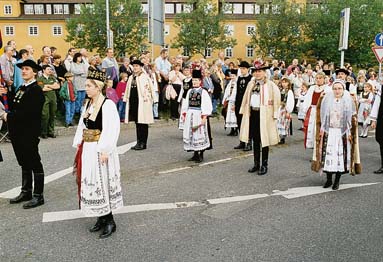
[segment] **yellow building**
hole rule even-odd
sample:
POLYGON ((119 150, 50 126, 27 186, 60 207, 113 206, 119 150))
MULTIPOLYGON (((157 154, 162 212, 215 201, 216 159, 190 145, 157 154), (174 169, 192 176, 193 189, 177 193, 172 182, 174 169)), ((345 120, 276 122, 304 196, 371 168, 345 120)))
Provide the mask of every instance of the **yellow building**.
MULTIPOLYGON (((15 40, 17 45, 17 49, 23 48, 27 45, 32 45, 35 50, 35 58, 41 55, 43 46, 53 46, 57 48, 59 54, 64 55, 71 46, 70 43, 65 42, 66 31, 65 24, 65 20, 71 16, 80 14, 80 4, 92 2, 88 0, 0 0, 0 27, 3 39, 3 46, 10 40, 15 40)), ((273 6, 270 1, 260 0, 226 0, 225 4, 229 6, 230 11, 226 12, 226 18, 225 25, 230 32, 227 37, 232 37, 237 39, 237 45, 231 48, 227 48, 224 50, 207 50, 207 57, 217 57, 218 51, 224 51, 225 56, 250 60, 256 57, 255 48, 249 44, 251 37, 251 32, 256 30, 256 23, 257 15, 269 12, 274 12, 273 6)), ((165 42, 166 47, 170 47, 178 31, 174 24, 175 15, 181 12, 187 12, 191 9, 184 1, 176 0, 165 0, 164 10, 165 14, 165 24, 164 28, 165 42)), ((143 11, 147 14, 148 6, 148 0, 142 0, 143 11)), ((183 50, 175 50, 170 48, 170 56, 175 55, 183 52, 183 50)), ((222 8, 222 0, 213 0, 212 2, 222 8)), ((306 3, 306 0, 295 0, 295 2, 302 3, 306 3)), ((155 52, 154 56, 157 56, 159 48, 154 48, 155 52)))

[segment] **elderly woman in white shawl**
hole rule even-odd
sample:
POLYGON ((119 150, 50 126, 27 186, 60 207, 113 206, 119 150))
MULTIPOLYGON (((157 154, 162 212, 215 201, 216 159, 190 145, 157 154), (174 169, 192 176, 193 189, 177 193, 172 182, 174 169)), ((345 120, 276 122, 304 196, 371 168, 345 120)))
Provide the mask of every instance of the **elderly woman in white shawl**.
POLYGON ((356 109, 355 104, 349 92, 345 90, 345 82, 342 80, 336 80, 332 86, 332 91, 325 95, 320 106, 320 145, 318 149, 317 160, 321 170, 327 174, 327 180, 323 187, 326 188, 332 186, 333 191, 338 189, 341 175, 347 173, 354 172, 354 163, 353 156, 356 155, 353 151, 358 148, 353 146, 355 137, 355 130, 353 122, 353 118, 356 114, 356 109), (333 184, 332 177, 335 173, 335 179, 333 184))

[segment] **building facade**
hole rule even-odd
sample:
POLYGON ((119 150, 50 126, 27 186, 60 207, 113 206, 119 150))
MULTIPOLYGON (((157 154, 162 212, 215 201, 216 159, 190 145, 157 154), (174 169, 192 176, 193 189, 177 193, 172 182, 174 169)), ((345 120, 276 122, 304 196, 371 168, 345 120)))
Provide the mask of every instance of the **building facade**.
MULTIPOLYGON (((80 15, 80 6, 83 4, 90 4, 91 0, 0 0, 0 27, 3 39, 3 45, 10 40, 15 40, 17 45, 17 49, 23 48, 27 45, 32 45, 35 50, 35 58, 42 54, 42 46, 55 46, 58 50, 59 54, 64 55, 72 44, 65 41, 67 33, 65 23, 66 20, 75 15, 80 15)), ((256 48, 250 44, 252 32, 256 32, 256 22, 257 16, 264 13, 275 12, 272 2, 263 0, 226 0, 225 3, 229 8, 225 15, 226 19, 224 23, 229 32, 226 36, 237 39, 237 45, 223 50, 206 50, 206 54, 207 58, 212 58, 217 56, 217 52, 223 51, 227 57, 239 58, 250 60, 256 57, 256 48)), ((164 34, 165 36, 165 44, 170 50, 170 55, 175 55, 183 52, 183 50, 177 50, 170 48, 179 30, 174 25, 175 16, 179 13, 184 12, 190 12, 190 6, 181 0, 165 0, 164 8, 165 16, 164 34)), ((144 13, 148 13, 148 0, 142 0, 142 5, 144 13)), ((222 9, 222 0, 213 0, 212 3, 219 5, 222 9)), ((298 3, 304 4, 306 0, 294 0, 298 3)), ((154 56, 158 52, 159 48, 157 46, 154 56)))

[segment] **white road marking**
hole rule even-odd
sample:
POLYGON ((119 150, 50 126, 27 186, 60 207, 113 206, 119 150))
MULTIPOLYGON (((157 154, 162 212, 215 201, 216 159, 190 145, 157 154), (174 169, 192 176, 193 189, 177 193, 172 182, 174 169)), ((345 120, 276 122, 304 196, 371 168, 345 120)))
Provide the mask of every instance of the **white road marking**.
POLYGON ((166 174, 175 172, 184 170, 192 168, 191 166, 186 166, 188 167, 184 167, 172 169, 164 171, 157 172, 160 174, 166 174))
MULTIPOLYGON (((57 172, 45 177, 44 182, 44 184, 47 184, 63 177, 68 174, 72 173, 73 169, 73 167, 69 167, 65 169, 57 172)), ((19 186, 4 192, 0 193, 0 198, 4 198, 8 199, 16 197, 20 192, 21 187, 19 186)), ((119 154, 123 154, 130 150, 132 146, 136 145, 136 141, 129 143, 118 147, 117 149, 119 154)))
MULTIPOLYGON (((186 208, 222 204, 245 201, 275 196, 282 196, 288 199, 293 199, 301 197, 331 192, 338 192, 331 189, 325 189, 320 186, 315 187, 306 187, 292 188, 285 191, 274 190, 272 194, 260 194, 237 196, 212 199, 198 201, 169 203, 145 204, 125 206, 113 212, 115 214, 120 214, 142 212, 186 208)), ((83 213, 79 210, 72 210, 68 211, 63 211, 43 213, 42 223, 76 219, 85 217, 83 213)), ((339 190, 343 190, 353 188, 380 184, 380 182, 376 182, 378 183, 341 184, 339 190)))
POLYGON ((226 159, 215 160, 217 161, 212 161, 204 163, 203 163, 199 165, 200 167, 213 164, 223 162, 232 160, 232 158, 224 158, 226 159))

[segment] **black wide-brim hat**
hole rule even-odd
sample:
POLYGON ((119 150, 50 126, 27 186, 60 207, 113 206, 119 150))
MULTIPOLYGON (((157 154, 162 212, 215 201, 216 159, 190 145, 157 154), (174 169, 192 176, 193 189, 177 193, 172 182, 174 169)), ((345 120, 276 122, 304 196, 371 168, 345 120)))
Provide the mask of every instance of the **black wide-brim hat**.
POLYGON ((196 78, 201 79, 202 78, 202 74, 201 70, 198 70, 196 69, 192 71, 192 78, 196 78))
POLYGON ((250 64, 246 61, 241 61, 239 65, 239 68, 242 68, 240 67, 245 68, 250 68, 250 64))
POLYGON ((338 75, 339 72, 343 72, 344 73, 348 76, 350 73, 347 69, 343 68, 339 68, 335 70, 336 75, 338 75))
POLYGON ((129 63, 132 65, 136 65, 134 64, 141 66, 141 67, 145 65, 139 60, 137 59, 135 60, 134 60, 131 62, 129 63))
POLYGON ((25 61, 21 63, 18 63, 15 65, 21 69, 22 67, 26 67, 27 66, 37 70, 40 71, 42 70, 41 66, 37 64, 37 63, 30 59, 29 59, 25 60, 25 61))

